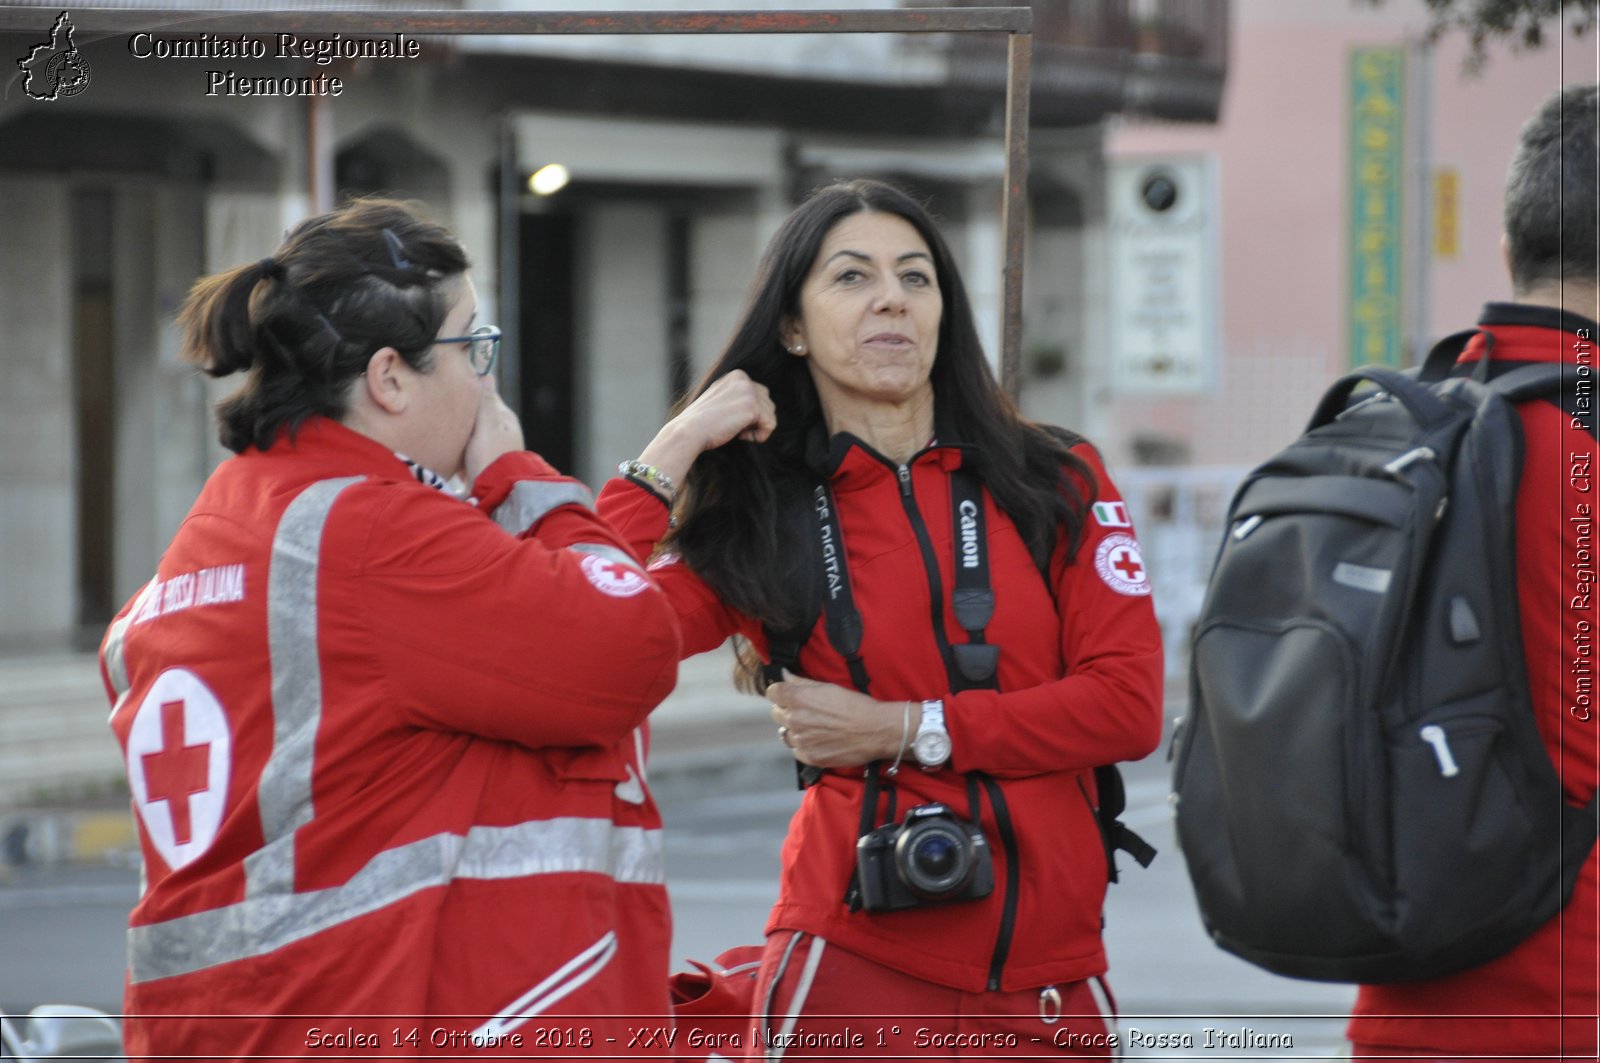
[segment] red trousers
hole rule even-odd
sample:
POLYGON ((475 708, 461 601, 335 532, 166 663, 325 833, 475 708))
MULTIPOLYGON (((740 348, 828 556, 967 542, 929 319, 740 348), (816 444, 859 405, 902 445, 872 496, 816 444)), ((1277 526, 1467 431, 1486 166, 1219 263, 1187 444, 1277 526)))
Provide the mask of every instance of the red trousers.
POLYGON ((1024 1056, 1072 1056, 1114 1059, 1114 1012, 1107 993, 1089 981, 1010 992, 967 992, 932 983, 881 965, 807 934, 782 930, 768 938, 757 983, 753 1016, 745 1060, 834 1059, 968 1060, 1024 1056))

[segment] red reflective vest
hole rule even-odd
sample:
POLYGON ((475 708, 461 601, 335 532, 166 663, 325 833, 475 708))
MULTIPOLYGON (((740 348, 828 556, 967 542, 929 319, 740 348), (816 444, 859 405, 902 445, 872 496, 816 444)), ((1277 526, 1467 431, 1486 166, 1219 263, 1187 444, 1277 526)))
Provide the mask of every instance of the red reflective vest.
POLYGON ((671 606, 614 534, 583 505, 587 491, 526 451, 499 458, 475 482, 476 506, 419 483, 387 448, 332 421, 316 419, 264 452, 251 450, 220 465, 176 534, 153 579, 116 617, 101 648, 113 729, 123 748, 143 847, 145 884, 130 925, 126 1036, 130 1056, 434 1055, 483 1047, 526 1054, 595 1052, 633 1016, 666 1014, 670 931, 658 812, 644 785, 645 715, 674 685, 680 638, 671 606))
MULTIPOLYGON (((1596 565, 1594 530, 1600 511, 1596 440, 1559 407, 1543 400, 1520 404, 1525 450, 1517 501, 1516 549, 1520 620, 1535 718, 1571 804, 1586 805, 1600 780, 1600 714, 1594 704, 1600 603, 1594 598, 1596 565)), ((1595 1058, 1600 985, 1600 847, 1592 851, 1565 910, 1511 952, 1470 970, 1434 981, 1361 987, 1348 1035, 1354 1041, 1437 1055, 1595 1058)), ((1478 323, 1494 339, 1487 351, 1483 336, 1474 337, 1459 359, 1466 364, 1490 356, 1494 363, 1564 362, 1588 368, 1578 377, 1579 414, 1594 423, 1597 372, 1595 323, 1551 308, 1490 303, 1478 323)), ((1462 889, 1472 889, 1471 869, 1463 868, 1462 889)))
MULTIPOLYGON (((864 784, 859 770, 829 772, 807 790, 784 845, 780 896, 766 928, 808 931, 894 969, 965 991, 1023 988, 1076 981, 1106 971, 1100 917, 1107 881, 1106 857, 1092 810, 1094 766, 1144 757, 1160 740, 1163 675, 1161 645, 1140 550, 1125 508, 1092 447, 1076 449, 1095 471, 1099 503, 1070 562, 1059 547, 1046 579, 1010 519, 983 494, 995 614, 984 635, 1000 648, 999 689, 951 692, 942 646, 968 641, 949 604, 955 563, 950 474, 961 463, 959 448, 935 446, 918 454, 903 470, 856 442, 843 451, 830 475, 854 596, 865 626, 861 650, 874 697, 885 700, 943 698, 954 751, 944 771, 901 770, 895 780, 899 815, 911 806, 938 801, 965 815, 971 807, 964 772, 981 771, 995 778, 1002 801, 982 796, 979 820, 994 857, 996 886, 985 899, 883 913, 851 912, 844 899, 855 865, 864 784), (935 603, 934 570, 942 593, 935 603)), ((737 631, 766 652, 761 625, 722 605, 706 585, 680 562, 655 564, 654 574, 679 611, 686 654, 707 651, 737 631)), ((666 510, 652 493, 620 479, 603 489, 597 508, 646 557, 666 530, 666 510)), ((829 643, 820 620, 798 657, 805 676, 849 687, 852 682, 845 662, 829 643)))

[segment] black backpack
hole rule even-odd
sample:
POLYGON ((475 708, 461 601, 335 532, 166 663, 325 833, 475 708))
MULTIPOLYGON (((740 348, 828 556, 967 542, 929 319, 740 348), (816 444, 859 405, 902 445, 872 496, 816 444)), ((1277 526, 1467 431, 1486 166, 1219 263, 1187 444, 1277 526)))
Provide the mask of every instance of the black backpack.
POLYGON ((1520 942, 1564 907, 1596 836, 1596 805, 1569 806, 1531 714, 1515 578, 1515 502, 1524 446, 1515 402, 1573 394, 1557 364, 1528 364, 1486 380, 1487 356, 1470 377, 1445 377, 1470 332, 1440 342, 1419 375, 1360 368, 1330 387, 1301 438, 1250 473, 1236 493, 1192 642, 1189 708, 1173 745, 1176 828, 1206 928, 1220 947, 1272 972, 1320 981, 1381 983, 1437 977, 1483 963, 1520 942), (1382 390, 1355 397, 1363 381, 1382 390))

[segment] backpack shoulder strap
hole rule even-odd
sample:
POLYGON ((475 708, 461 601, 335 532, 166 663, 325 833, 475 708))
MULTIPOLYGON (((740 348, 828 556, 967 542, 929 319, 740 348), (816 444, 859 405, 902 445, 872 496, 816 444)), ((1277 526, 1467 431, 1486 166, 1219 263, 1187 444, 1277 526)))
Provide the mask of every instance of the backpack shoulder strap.
POLYGON ((1115 883, 1120 879, 1114 860, 1116 850, 1126 851, 1141 867, 1149 867, 1158 851, 1119 819, 1126 808, 1126 792, 1120 769, 1114 763, 1095 767, 1094 772, 1098 801, 1095 811, 1106 850, 1108 881, 1115 883))
POLYGON ((1494 374, 1489 352, 1493 344, 1493 333, 1474 328, 1451 334, 1438 341, 1430 351, 1416 377, 1422 383, 1435 383, 1456 374, 1458 357, 1473 338, 1481 334, 1486 344, 1485 356, 1473 365, 1472 378, 1490 385, 1512 403, 1542 398, 1562 409, 1572 418, 1575 427, 1587 427, 1589 434, 1599 437, 1592 396, 1580 395, 1572 368, 1562 363, 1528 363, 1494 374))
POLYGON ((1599 438, 1592 391, 1580 392, 1575 366, 1551 362, 1523 364, 1492 377, 1488 384, 1510 402, 1520 402, 1538 398, 1544 399, 1566 412, 1574 428, 1586 428, 1590 435, 1599 438))
MULTIPOLYGON (((1459 357, 1470 341, 1483 330, 1472 328, 1449 335, 1438 341, 1430 350, 1421 367, 1418 379, 1428 383, 1441 381, 1452 375, 1459 357)), ((1492 334, 1484 333, 1487 342, 1492 344, 1492 334)))
POLYGON ((1519 402, 1534 398, 1558 394, 1562 390, 1563 366, 1557 362, 1524 364, 1493 375, 1488 382, 1490 387, 1511 402, 1519 402))

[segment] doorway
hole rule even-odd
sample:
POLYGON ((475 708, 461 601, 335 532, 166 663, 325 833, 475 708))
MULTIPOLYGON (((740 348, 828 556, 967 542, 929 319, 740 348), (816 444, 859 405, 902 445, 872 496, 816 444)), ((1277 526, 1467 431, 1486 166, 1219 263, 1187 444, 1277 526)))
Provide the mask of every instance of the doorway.
POLYGON ((561 212, 524 213, 520 214, 518 238, 518 335, 520 339, 520 405, 524 435, 528 446, 565 474, 575 474, 575 294, 577 217, 561 212))

